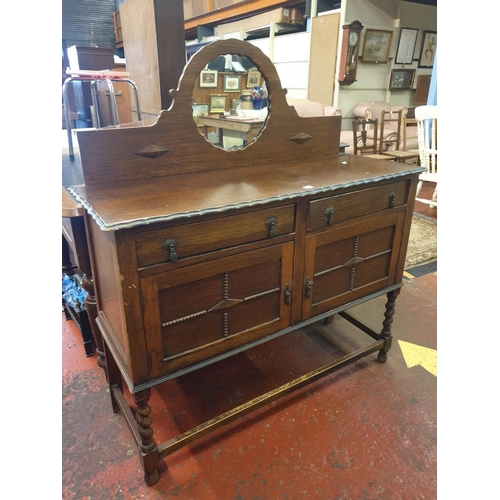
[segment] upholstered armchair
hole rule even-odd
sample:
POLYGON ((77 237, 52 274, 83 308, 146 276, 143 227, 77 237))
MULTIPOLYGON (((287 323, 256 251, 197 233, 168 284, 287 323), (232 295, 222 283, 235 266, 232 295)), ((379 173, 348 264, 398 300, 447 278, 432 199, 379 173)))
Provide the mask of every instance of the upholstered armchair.
MULTIPOLYGON (((417 133, 416 127, 406 127, 406 123, 407 107, 399 105, 391 105, 390 103, 382 101, 363 101, 356 106, 353 111, 355 118, 374 119, 378 119, 379 127, 381 122, 382 110, 397 112, 403 108, 403 121, 401 135, 402 142, 406 132, 406 150, 418 148, 417 133)), ((385 145, 385 150, 391 149, 391 142, 396 142, 396 132, 395 125, 387 124, 384 128, 384 137, 383 141, 385 145)), ((403 144, 400 144, 398 148, 403 149, 403 144)), ((380 141, 380 129, 378 135, 380 141)))
POLYGON ((321 103, 313 101, 305 100, 292 100, 287 103, 295 107, 298 115, 302 117, 334 116, 342 116, 342 110, 334 106, 326 106, 321 103))

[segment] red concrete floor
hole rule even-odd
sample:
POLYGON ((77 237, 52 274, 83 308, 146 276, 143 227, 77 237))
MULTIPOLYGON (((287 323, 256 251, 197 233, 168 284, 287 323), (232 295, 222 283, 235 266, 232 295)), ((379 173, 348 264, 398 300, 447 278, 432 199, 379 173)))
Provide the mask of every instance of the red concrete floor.
MULTIPOLYGON (((96 364, 96 356, 85 358, 80 334, 73 322, 62 318, 63 368, 62 499, 161 499, 170 498, 201 500, 352 499, 408 500, 437 498, 437 453, 436 376, 421 365, 408 367, 399 340, 429 349, 436 350, 436 272, 431 272, 406 282, 397 300, 393 328, 395 339, 386 364, 379 364, 373 354, 274 402, 189 445, 160 461, 158 483, 151 487, 145 485, 136 445, 122 415, 113 413, 104 373, 96 364)), ((161 442, 321 365, 343 352, 371 340, 337 315, 329 326, 318 324, 287 335, 153 389, 150 403, 156 442, 161 442), (333 340, 333 347, 319 332, 333 340)), ((383 319, 385 296, 350 311, 374 329, 380 330, 383 319)))

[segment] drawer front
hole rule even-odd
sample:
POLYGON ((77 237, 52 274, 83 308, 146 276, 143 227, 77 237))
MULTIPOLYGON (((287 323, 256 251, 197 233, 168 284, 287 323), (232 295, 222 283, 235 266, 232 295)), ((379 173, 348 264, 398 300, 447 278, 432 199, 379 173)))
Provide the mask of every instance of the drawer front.
POLYGON ((408 192, 409 184, 407 180, 395 183, 389 184, 361 190, 354 192, 311 201, 309 205, 308 218, 308 230, 316 230, 322 228, 326 228, 353 218, 401 206, 406 204, 408 199, 408 192))
POLYGON ((257 340, 290 325, 293 247, 293 242, 283 244, 265 248, 161 273, 141 279, 140 286, 144 300, 144 322, 148 352, 151 360, 151 377, 155 378, 192 365, 257 340))
POLYGON ((142 267, 168 261, 175 262, 180 259, 213 251, 248 243, 266 240, 271 240, 275 237, 293 233, 295 224, 295 204, 282 207, 279 207, 207 221, 140 233, 136 235, 136 242, 138 266, 142 267))

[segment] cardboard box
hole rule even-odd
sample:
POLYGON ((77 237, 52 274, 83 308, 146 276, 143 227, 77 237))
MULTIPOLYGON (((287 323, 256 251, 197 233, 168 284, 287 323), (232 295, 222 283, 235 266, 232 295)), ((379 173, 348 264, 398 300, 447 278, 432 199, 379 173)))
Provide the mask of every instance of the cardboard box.
POLYGON ((295 8, 291 9, 290 19, 290 23, 294 25, 303 25, 304 23, 304 18, 302 12, 299 10, 295 8))

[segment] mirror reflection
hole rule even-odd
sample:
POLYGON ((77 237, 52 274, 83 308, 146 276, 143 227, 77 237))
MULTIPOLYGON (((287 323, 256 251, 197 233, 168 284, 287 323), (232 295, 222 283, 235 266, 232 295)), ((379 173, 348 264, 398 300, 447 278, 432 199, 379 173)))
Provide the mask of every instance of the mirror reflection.
POLYGON ((255 140, 267 120, 269 104, 267 85, 262 75, 254 63, 248 57, 242 57, 232 54, 220 56, 209 62, 201 72, 195 84, 192 99, 193 117, 201 135, 215 146, 227 150, 242 149, 255 140))

